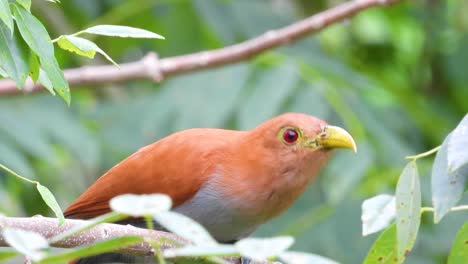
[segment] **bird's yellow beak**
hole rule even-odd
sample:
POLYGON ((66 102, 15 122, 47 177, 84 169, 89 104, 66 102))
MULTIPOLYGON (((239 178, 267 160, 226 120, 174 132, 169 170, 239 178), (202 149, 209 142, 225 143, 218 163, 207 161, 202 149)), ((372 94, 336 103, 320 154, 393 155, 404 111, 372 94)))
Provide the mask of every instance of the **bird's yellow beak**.
POLYGON ((347 131, 342 128, 336 126, 332 126, 326 125, 322 130, 322 131, 314 140, 317 145, 322 148, 347 148, 353 150, 356 154, 357 150, 356 143, 352 137, 347 131))

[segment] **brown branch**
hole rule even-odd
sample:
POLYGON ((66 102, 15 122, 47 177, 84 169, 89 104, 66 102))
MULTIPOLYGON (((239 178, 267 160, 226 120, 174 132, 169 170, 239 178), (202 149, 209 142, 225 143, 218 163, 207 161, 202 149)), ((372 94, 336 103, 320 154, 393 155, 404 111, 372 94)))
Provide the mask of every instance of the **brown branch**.
MULTIPOLYGON (((140 79, 144 79, 159 82, 168 77, 184 73, 238 62, 246 60, 267 50, 287 44, 321 30, 330 25, 351 17, 362 10, 375 6, 392 4, 401 0, 353 0, 342 4, 285 27, 275 30, 271 30, 259 36, 238 44, 219 49, 166 58, 158 59, 155 53, 150 53, 138 61, 122 64, 120 70, 113 65, 95 66, 86 66, 79 68, 64 70, 65 76, 71 87, 83 85, 97 85, 109 83, 116 83, 140 79)), ((19 91, 12 80, 0 80, 0 95, 11 95, 42 90, 44 88, 28 79, 23 90, 19 91)))
MULTIPOLYGON (((83 245, 90 244, 103 240, 118 237, 132 235, 141 236, 155 240, 162 238, 166 238, 181 244, 186 244, 187 241, 173 234, 161 231, 157 231, 139 228, 128 225, 124 225, 104 223, 96 226, 86 231, 52 244, 52 246, 59 248, 71 248, 83 245)), ((6 217, 0 216, 0 230, 6 227, 19 229, 34 232, 40 234, 48 239, 75 227, 85 224, 87 220, 75 220, 67 219, 62 226, 58 226, 58 220, 55 218, 51 218, 39 216, 28 218, 24 218, 6 217)), ((118 252, 136 255, 153 255, 152 247, 147 243, 142 243, 131 247, 123 249, 118 252)), ((167 243, 161 243, 161 249, 165 249, 174 247, 167 243)), ((9 245, 5 241, 0 235, 0 247, 9 245)))
MULTIPOLYGON (((146 229, 134 227, 130 225, 122 225, 116 224, 104 223, 96 226, 88 230, 60 241, 52 243, 51 246, 58 248, 71 248, 94 243, 108 239, 125 236, 141 236, 156 241, 162 238, 166 238, 160 243, 160 247, 163 251, 170 248, 174 248, 174 245, 165 241, 169 240, 182 245, 186 245, 188 241, 176 235, 166 232, 146 229)), ((6 227, 19 229, 34 232, 40 234, 46 238, 49 239, 70 229, 87 223, 87 220, 80 220, 66 219, 62 226, 58 226, 58 219, 39 216, 28 218, 21 218, 0 216, 0 230, 6 227)), ((115 252, 141 256, 150 256, 154 254, 154 251, 150 244, 145 242, 121 249, 115 252)), ((226 260, 234 264, 239 263, 239 257, 227 257, 226 260)), ((9 246, 0 234, 0 248, 9 246)), ((270 264, 270 262, 260 262, 256 261, 251 264, 270 264)))

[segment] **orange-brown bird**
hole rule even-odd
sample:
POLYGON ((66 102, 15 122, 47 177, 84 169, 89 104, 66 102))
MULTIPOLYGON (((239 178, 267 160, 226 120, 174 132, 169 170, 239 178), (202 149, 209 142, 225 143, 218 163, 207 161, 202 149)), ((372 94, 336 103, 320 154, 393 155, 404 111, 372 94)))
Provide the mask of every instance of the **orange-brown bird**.
MULTIPOLYGON (((309 115, 298 113, 286 113, 271 119, 248 131, 239 131, 216 129, 189 129, 171 135, 142 148, 112 168, 102 176, 65 210, 65 215, 69 218, 88 219, 109 212, 109 200, 118 195, 128 193, 138 194, 161 193, 169 195, 173 201, 173 210, 194 219, 205 227, 215 239, 221 242, 231 242, 247 236, 259 226, 289 208, 330 157, 331 150, 337 148, 348 148, 356 151, 355 142, 348 132, 341 128, 329 125, 324 121, 309 115)), ((103 263, 117 261, 108 255, 99 259, 95 258, 88 263, 103 263)), ((131 257, 125 260, 131 262, 131 257)))

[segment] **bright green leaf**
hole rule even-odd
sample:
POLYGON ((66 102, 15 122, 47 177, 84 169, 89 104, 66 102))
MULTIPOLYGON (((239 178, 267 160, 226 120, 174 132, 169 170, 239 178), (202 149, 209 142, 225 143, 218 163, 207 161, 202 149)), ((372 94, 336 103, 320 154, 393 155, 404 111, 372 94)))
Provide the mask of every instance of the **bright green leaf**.
MULTIPOLYGON (((31 51, 30 53, 29 60, 29 74, 34 83, 35 83, 38 81, 40 74, 40 65, 39 60, 37 56, 34 52, 31 51)), ((48 87, 47 89, 50 91, 48 87)))
MULTIPOLYGON (((9 1, 7 0, 0 0, 0 20, 4 22, 4 23, 8 28, 10 32, 10 36, 12 34, 14 29, 13 18, 9 5, 9 1)), ((3 26, 1 22, 0 24, 0 28, 4 27, 3 26)))
POLYGON ((452 134, 449 134, 444 141, 435 158, 432 169, 431 183, 432 191, 432 201, 434 209, 434 220, 436 223, 440 221, 445 214, 450 211, 451 207, 455 206, 461 198, 465 188, 465 184, 468 177, 468 166, 465 166, 453 172, 449 172, 447 154, 448 143, 452 134))
POLYGON ((52 209, 56 216, 59 220, 59 225, 61 225, 65 222, 64 216, 61 209, 54 196, 47 187, 44 186, 38 183, 37 183, 36 187, 42 198, 48 206, 52 209))
POLYGON ((17 256, 19 254, 15 251, 13 251, 8 249, 4 250, 6 249, 1 249, 0 252, 0 261, 4 261, 10 258, 17 256))
POLYGON ((16 0, 16 2, 17 2, 21 5, 27 10, 29 11, 31 6, 31 0, 16 0))
POLYGON ((407 164, 402 173, 397 184, 395 197, 396 201, 396 215, 397 234, 398 254, 398 258, 404 259, 404 258, 412 248, 415 242, 420 225, 421 207, 421 194, 418 171, 415 161, 412 161, 407 164))
POLYGON ((178 213, 169 211, 157 213, 153 216, 154 220, 155 220, 165 228, 171 232, 176 234, 186 239, 192 241, 196 245, 202 245, 206 246, 211 245, 216 245, 217 243, 205 229, 198 223, 188 217, 178 213))
POLYGON ((395 197, 391 195, 382 194, 373 197, 366 200, 362 203, 362 213, 361 217, 362 225, 362 233, 364 237, 368 235, 379 231, 388 227, 396 216, 395 197))
POLYGON ((468 166, 468 150, 467 152, 468 146, 468 114, 466 114, 462 121, 458 124, 454 131, 452 132, 448 142, 447 150, 448 168, 450 172, 454 172, 464 166, 468 166))
POLYGON ((65 50, 76 53, 76 54, 90 58, 94 58, 95 53, 97 52, 103 55, 105 58, 118 67, 119 67, 117 63, 101 49, 94 43, 86 39, 74 36, 64 35, 65 36, 60 36, 57 42, 60 47, 65 50))
POLYGON ((458 232, 452 245, 452 248, 450 252, 448 260, 448 264, 453 264, 468 263, 468 222, 465 222, 458 232))
POLYGON ((335 261, 325 257, 313 254, 301 252, 287 251, 288 252, 281 253, 279 257, 282 262, 282 263, 289 264, 337 264, 339 263, 335 261))
POLYGON ((149 38, 164 39, 164 37, 152 32, 145 30, 126 26, 106 25, 99 25, 87 29, 82 31, 87 33, 100 35, 109 36, 128 38, 149 38))
POLYGON ((127 194, 123 194, 115 197, 111 199, 109 203, 110 207, 113 211, 132 216, 137 217, 141 216, 145 216, 157 214, 164 211, 168 211, 172 207, 172 202, 170 197, 164 194, 153 194, 145 195, 127 194))
POLYGON ((286 236, 282 237, 262 238, 248 238, 242 239, 234 244, 236 248, 237 248, 241 255, 258 261, 263 261, 271 257, 279 256, 281 254, 291 246, 294 242, 294 238, 286 236))
POLYGON ((10 228, 3 228, 2 234, 6 242, 12 247, 19 252, 27 256, 36 262, 45 256, 45 253, 41 251, 50 247, 46 239, 42 235, 33 232, 10 228))
POLYGON ((134 236, 123 236, 109 239, 104 241, 97 242, 92 244, 79 247, 69 250, 48 256, 42 259, 41 262, 49 264, 54 263, 66 263, 67 261, 84 257, 96 255, 102 253, 109 252, 124 248, 144 241, 144 237, 134 236))
POLYGON ((377 239, 372 246, 362 264, 397 264, 401 263, 405 260, 397 257, 397 243, 396 224, 394 224, 389 227, 383 232, 381 234, 377 239))
POLYGON ((239 254, 238 250, 232 245, 201 245, 197 246, 188 246, 180 248, 173 248, 164 250, 164 258, 187 257, 195 257, 226 256, 238 256, 239 254))

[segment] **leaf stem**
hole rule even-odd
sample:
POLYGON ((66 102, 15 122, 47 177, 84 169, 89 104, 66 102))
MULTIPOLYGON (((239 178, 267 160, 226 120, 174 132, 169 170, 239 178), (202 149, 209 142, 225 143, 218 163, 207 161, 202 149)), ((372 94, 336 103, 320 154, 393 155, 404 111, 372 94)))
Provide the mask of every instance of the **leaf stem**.
POLYGON ((16 177, 30 183, 35 184, 37 185, 39 182, 32 180, 29 179, 18 174, 4 165, 0 163, 0 168, 11 174, 16 177))
POLYGON ((422 153, 415 155, 406 156, 406 159, 409 159, 416 160, 420 158, 426 157, 433 154, 434 153, 438 151, 441 147, 441 145, 438 146, 430 150, 423 153, 422 153))
MULTIPOLYGON (((451 207, 449 211, 453 212, 458 211, 464 211, 468 210, 468 205, 461 205, 459 206, 451 207)), ((434 212, 434 208, 430 207, 422 207, 421 209, 421 213, 430 212, 434 212)))

